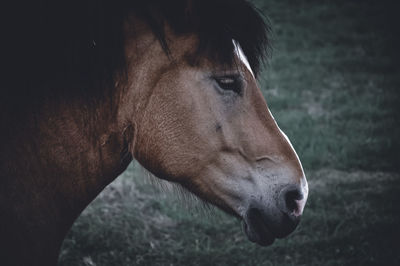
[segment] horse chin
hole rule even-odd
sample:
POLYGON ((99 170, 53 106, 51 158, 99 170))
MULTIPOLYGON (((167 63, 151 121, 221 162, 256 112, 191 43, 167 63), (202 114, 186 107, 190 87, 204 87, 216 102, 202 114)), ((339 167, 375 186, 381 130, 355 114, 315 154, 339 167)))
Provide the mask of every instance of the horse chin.
POLYGON ((243 229, 246 235, 250 241, 258 244, 262 246, 267 246, 272 245, 275 239, 275 237, 272 233, 272 231, 268 228, 266 224, 260 223, 254 223, 246 222, 244 219, 242 222, 243 229))

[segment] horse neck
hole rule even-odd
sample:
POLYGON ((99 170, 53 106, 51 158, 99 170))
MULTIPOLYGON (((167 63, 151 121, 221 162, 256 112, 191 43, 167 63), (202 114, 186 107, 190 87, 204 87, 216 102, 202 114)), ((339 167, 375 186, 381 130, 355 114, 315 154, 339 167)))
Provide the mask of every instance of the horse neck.
POLYGON ((25 118, 9 128, 6 133, 1 132, 5 144, 0 147, 0 211, 7 214, 8 219, 0 220, 0 227, 8 232, 0 242, 0 246, 7 242, 15 242, 16 246, 26 247, 27 250, 21 252, 30 253, 29 249, 34 246, 38 248, 31 252, 40 254, 48 249, 61 245, 63 238, 77 216, 96 196, 99 192, 125 169, 131 160, 122 132, 116 124, 112 123, 113 116, 107 115, 111 107, 105 102, 97 103, 90 106, 81 99, 64 103, 46 103, 34 114, 29 114, 29 109, 25 113, 25 118))
MULTIPOLYGON (((127 52, 129 80, 116 87, 110 97, 89 103, 83 96, 67 100, 49 98, 32 115, 30 109, 19 113, 23 120, 8 118, 3 112, 0 119, 3 124, 14 123, 0 133, 5 142, 0 148, 0 209, 10 208, 21 211, 21 218, 25 212, 30 212, 33 220, 36 215, 38 219, 50 217, 54 220, 65 220, 71 223, 90 201, 94 199, 102 189, 124 171, 132 159, 128 148, 133 139, 134 126, 140 122, 140 111, 145 104, 149 94, 150 84, 154 78, 151 73, 157 69, 160 64, 155 64, 149 46, 154 47, 157 41, 146 27, 143 33, 129 39, 127 52), (18 189, 29 188, 25 193, 19 195, 8 189, 11 187, 18 189), (8 200, 2 202, 3 197, 8 200)), ((14 111, 9 110, 9 115, 14 111)))
POLYGON ((113 100, 107 101, 100 101, 88 104, 83 98, 57 106, 45 106, 37 121, 37 133, 31 144, 32 146, 40 147, 41 153, 37 163, 38 173, 49 182, 54 183, 66 196, 73 194, 75 199, 81 197, 83 205, 85 200, 92 199, 106 185, 116 178, 127 165, 130 159, 122 130, 113 111, 113 100), (77 191, 82 193, 73 193, 77 191))
POLYGON ((124 171, 132 159, 131 155, 134 151, 134 132, 151 93, 152 84, 168 58, 160 61, 154 53, 155 49, 165 56, 154 36, 146 29, 144 33, 128 39, 126 52, 128 61, 128 81, 115 89, 111 99, 98 101, 90 104, 82 97, 69 101, 48 100, 35 114, 29 114, 30 110, 22 111, 23 120, 8 118, 3 112, 0 118, 0 122, 7 125, 12 121, 14 125, 0 132, 0 136, 6 143, 0 147, 0 211, 10 218, 0 221, 0 226, 7 234, 0 239, 0 247, 12 242, 25 256, 27 260, 37 258, 47 253, 56 253, 72 223, 80 213, 98 194, 108 184, 124 171))

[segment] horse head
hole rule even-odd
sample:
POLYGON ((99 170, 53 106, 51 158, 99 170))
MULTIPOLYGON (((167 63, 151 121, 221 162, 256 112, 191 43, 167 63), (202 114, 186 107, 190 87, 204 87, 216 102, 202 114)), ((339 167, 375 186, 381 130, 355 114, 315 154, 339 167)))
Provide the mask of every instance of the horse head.
POLYGON ((302 214, 308 193, 307 182, 299 159, 289 140, 278 126, 266 104, 250 64, 238 40, 231 40, 227 47, 232 56, 232 61, 223 61, 213 57, 199 55, 200 38, 196 33, 180 35, 167 26, 165 30, 165 37, 168 41, 168 54, 162 47, 156 37, 144 28, 137 27, 134 35, 126 47, 128 62, 132 66, 129 75, 131 79, 125 96, 126 106, 130 106, 132 111, 126 118, 134 128, 130 145, 131 152, 140 163, 157 177, 180 184, 203 200, 212 203, 227 212, 242 219, 245 232, 250 240, 262 245, 269 245, 277 238, 285 237, 295 229, 302 214), (141 40, 138 45, 138 35, 141 40))

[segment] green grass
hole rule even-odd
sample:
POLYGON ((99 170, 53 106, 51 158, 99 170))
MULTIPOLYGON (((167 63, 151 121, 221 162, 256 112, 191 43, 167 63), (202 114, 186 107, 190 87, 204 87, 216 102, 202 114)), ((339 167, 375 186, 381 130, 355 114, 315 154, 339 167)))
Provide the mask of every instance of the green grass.
POLYGON ((344 169, 390 170, 399 169, 400 147, 398 137, 400 133, 399 127, 400 115, 397 106, 400 101, 399 95, 400 83, 400 70, 398 62, 398 40, 390 20, 393 7, 382 2, 378 4, 371 1, 284 1, 256 1, 269 17, 274 31, 274 50, 272 58, 261 80, 261 86, 271 110, 279 124, 292 141, 306 169, 317 169, 321 167, 344 169))
POLYGON ((131 166, 127 172, 103 192, 84 212, 76 222, 64 243, 63 250, 60 257, 60 265, 297 265, 395 265, 400 263, 400 255, 395 247, 400 236, 398 226, 400 217, 399 198, 397 194, 400 189, 400 175, 377 172, 371 173, 358 171, 351 173, 335 170, 322 170, 309 173, 311 195, 301 225, 289 238, 277 241, 271 247, 261 247, 251 243, 247 240, 238 221, 216 210, 206 211, 193 208, 184 208, 185 203, 169 193, 162 193, 151 185, 143 181, 147 177, 142 177, 135 167, 131 166))
POLYGON ((400 45, 395 33, 397 16, 396 9, 385 1, 272 0, 268 1, 253 1, 270 19, 273 29, 273 55, 260 80, 261 87, 273 114, 281 127, 291 139, 303 163, 310 185, 310 195, 302 222, 297 230, 287 239, 276 241, 271 247, 260 247, 249 242, 241 230, 240 222, 218 211, 204 211, 196 205, 185 208, 186 199, 180 200, 168 193, 161 193, 145 181, 135 164, 104 191, 83 213, 75 223, 64 243, 59 261, 59 265, 196 265, 400 265, 398 246, 400 218, 400 177, 398 173, 400 156, 399 129, 400 114, 398 110, 400 85, 399 54, 397 50, 400 45))

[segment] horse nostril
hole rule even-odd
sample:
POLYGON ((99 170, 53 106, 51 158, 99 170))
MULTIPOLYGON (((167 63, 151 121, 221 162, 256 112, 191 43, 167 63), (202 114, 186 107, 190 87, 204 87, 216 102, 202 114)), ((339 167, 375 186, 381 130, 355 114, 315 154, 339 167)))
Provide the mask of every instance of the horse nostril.
POLYGON ((303 193, 301 191, 298 186, 293 185, 289 185, 282 189, 279 199, 280 203, 280 208, 285 214, 296 216, 296 217, 301 215, 304 207, 305 202, 303 193))

